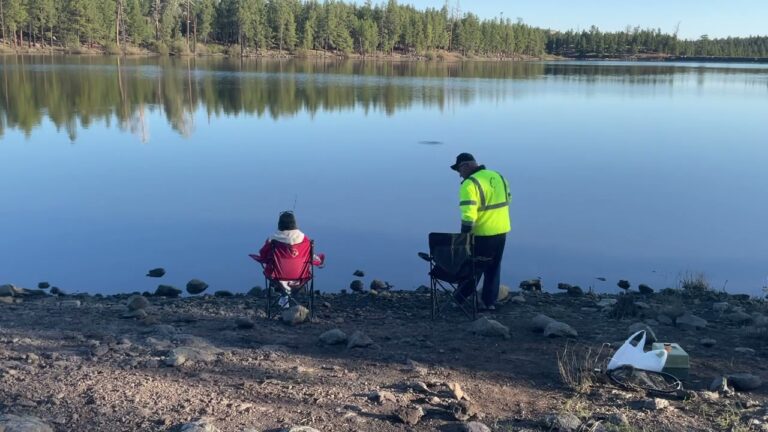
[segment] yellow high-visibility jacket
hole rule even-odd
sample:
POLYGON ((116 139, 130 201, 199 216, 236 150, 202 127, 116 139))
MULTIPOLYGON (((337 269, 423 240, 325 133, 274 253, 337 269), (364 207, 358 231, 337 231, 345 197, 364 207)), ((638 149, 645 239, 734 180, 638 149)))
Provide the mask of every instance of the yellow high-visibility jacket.
POLYGON ((460 203, 462 226, 462 232, 471 232, 478 236, 491 236, 509 232, 511 228, 509 212, 509 206, 511 199, 508 182, 498 173, 481 165, 479 169, 461 183, 460 192, 460 203))

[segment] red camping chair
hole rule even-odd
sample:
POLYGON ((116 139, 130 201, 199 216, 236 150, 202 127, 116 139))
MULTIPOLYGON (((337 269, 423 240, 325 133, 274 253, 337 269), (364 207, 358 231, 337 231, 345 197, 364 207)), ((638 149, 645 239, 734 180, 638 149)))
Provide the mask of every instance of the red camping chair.
MULTIPOLYGON (((267 294, 267 302, 266 311, 269 318, 273 317, 272 308, 277 305, 279 297, 273 297, 273 292, 278 291, 287 296, 288 305, 297 305, 302 304, 295 299, 294 295, 302 291, 307 291, 307 306, 312 318, 314 310, 314 266, 322 266, 324 261, 323 253, 318 257, 314 256, 314 242, 305 237, 305 241, 292 245, 273 240, 270 243, 271 247, 262 250, 265 256, 253 254, 248 255, 262 265, 267 294), (289 283, 291 292, 286 292, 281 282, 289 283)), ((275 313, 281 309, 277 307, 275 313)))

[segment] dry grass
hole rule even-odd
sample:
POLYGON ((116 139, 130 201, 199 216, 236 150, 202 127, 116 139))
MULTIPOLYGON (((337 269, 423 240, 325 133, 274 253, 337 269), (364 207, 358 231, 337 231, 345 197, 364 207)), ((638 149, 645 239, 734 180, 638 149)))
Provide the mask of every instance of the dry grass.
POLYGON ((712 291, 713 290, 710 284, 705 277, 704 273, 700 272, 695 273, 691 272, 687 272, 681 276, 679 284, 684 293, 691 294, 699 294, 712 291))
POLYGON ((592 347, 580 346, 573 344, 566 344, 562 351, 557 354, 557 361, 560 377, 563 384, 568 388, 575 392, 580 394, 587 393, 598 380, 606 366, 607 360, 603 354, 603 347, 606 345, 601 346, 599 350, 594 350, 592 347))

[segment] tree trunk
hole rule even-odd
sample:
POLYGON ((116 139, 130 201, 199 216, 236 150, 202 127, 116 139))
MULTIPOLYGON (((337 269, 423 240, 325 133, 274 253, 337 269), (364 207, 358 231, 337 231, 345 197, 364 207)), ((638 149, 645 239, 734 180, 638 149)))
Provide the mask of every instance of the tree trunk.
POLYGON ((186 35, 186 42, 187 48, 189 51, 190 47, 189 40, 190 28, 190 1, 192 0, 187 0, 187 4, 186 25, 185 31, 186 35))
POLYGON ((4 15, 3 2, 4 1, 0 0, 0 27, 2 35, 3 43, 4 45, 6 42, 6 37, 4 19, 4 15))
POLYGON ((115 33, 116 43, 117 47, 120 47, 120 25, 122 13, 123 0, 119 0, 117 4, 116 19, 115 33))

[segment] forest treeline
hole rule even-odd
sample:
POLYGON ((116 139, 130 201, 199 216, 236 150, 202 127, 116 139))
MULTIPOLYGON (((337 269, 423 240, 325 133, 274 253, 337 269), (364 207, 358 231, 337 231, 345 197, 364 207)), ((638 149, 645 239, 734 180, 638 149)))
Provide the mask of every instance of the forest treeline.
POLYGON ((441 8, 420 9, 391 0, 375 5, 369 0, 362 4, 333 0, 320 1, 316 0, 0 0, 0 35, 4 44, 14 47, 61 47, 74 51, 82 46, 102 48, 111 53, 127 52, 127 47, 141 47, 160 53, 210 52, 225 47, 228 54, 251 54, 273 50, 294 54, 315 50, 366 55, 377 53, 397 53, 430 56, 443 51, 455 52, 467 56, 509 57, 520 56, 540 57, 546 54, 570 57, 654 55, 740 57, 768 57, 768 36, 711 39, 705 35, 696 40, 684 40, 656 29, 629 28, 619 32, 603 32, 593 26, 590 30, 560 32, 531 26, 518 19, 514 20, 501 16, 490 19, 483 19, 448 2, 441 8))

